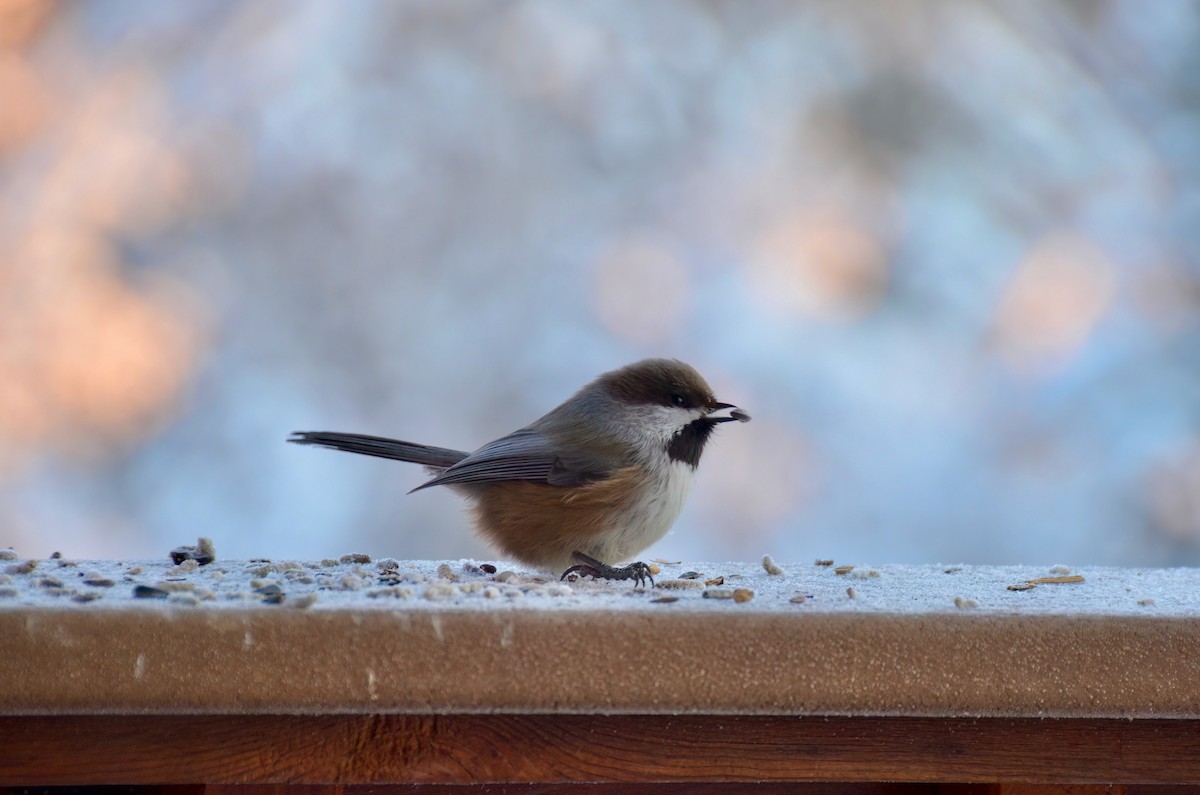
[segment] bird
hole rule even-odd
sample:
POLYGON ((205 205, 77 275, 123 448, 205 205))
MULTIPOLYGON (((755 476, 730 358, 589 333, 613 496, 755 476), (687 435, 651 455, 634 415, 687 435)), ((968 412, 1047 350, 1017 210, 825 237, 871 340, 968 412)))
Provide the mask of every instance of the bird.
POLYGON ((286 441, 424 465, 431 478, 409 492, 445 485, 468 501, 478 533, 506 557, 538 569, 610 580, 634 580, 635 587, 653 580, 649 566, 640 560, 620 567, 665 535, 680 513, 691 490, 701 455, 715 428, 726 421, 749 422, 749 413, 732 404, 717 401, 710 386, 695 368, 677 359, 650 358, 601 374, 551 411, 528 425, 469 452, 362 434, 321 431, 297 431, 286 441))

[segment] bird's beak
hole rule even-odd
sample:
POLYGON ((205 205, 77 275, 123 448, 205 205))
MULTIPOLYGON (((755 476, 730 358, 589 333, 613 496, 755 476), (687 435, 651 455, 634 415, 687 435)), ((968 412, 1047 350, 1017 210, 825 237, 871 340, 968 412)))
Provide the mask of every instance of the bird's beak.
POLYGON ((731 421, 748 422, 751 418, 749 414, 742 409, 731 404, 718 402, 714 404, 714 408, 706 416, 706 418, 715 422, 726 422, 731 421))

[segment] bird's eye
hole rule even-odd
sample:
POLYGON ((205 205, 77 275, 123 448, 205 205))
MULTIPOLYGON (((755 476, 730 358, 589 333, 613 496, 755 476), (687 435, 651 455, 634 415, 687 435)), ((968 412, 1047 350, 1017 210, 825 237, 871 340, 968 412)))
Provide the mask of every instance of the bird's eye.
POLYGON ((672 402, 677 406, 682 407, 686 405, 686 399, 682 395, 678 394, 672 394, 671 397, 672 402))

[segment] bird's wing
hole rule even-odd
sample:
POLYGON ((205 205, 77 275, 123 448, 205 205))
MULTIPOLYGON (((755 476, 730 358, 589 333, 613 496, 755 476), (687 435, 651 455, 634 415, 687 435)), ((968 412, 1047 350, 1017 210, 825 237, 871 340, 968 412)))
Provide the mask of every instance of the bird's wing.
POLYGON ((570 486, 603 479, 613 471, 614 467, 558 447, 539 432, 526 428, 491 442, 451 466, 434 478, 417 487, 414 491, 433 486, 463 483, 487 483, 505 481, 541 482, 559 486, 570 486))

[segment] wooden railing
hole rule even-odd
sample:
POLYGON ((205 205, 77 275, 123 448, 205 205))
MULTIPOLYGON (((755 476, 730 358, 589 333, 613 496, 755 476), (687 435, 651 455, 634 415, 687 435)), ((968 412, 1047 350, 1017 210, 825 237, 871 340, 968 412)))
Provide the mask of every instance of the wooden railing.
POLYGON ((637 593, 627 584, 557 583, 527 575, 503 577, 458 564, 345 564, 291 568, 277 564, 227 562, 188 572, 162 564, 90 563, 59 569, 52 562, 8 576, 8 595, 0 598, 0 789, 113 784, 177 791, 275 791, 283 785, 307 785, 307 791, 537 792, 793 792, 801 783, 839 785, 837 792, 1157 792, 1157 785, 1200 784, 1200 611, 1193 611, 1200 572, 1084 569, 1082 582, 1038 584, 1033 591, 1009 591, 1005 583, 1037 579, 1037 569, 879 566, 852 580, 825 568, 788 566, 780 577, 748 565, 694 564, 659 572, 660 588, 637 593), (702 595, 730 585, 753 593, 740 601, 702 595), (703 577, 679 578, 686 567, 703 577))

